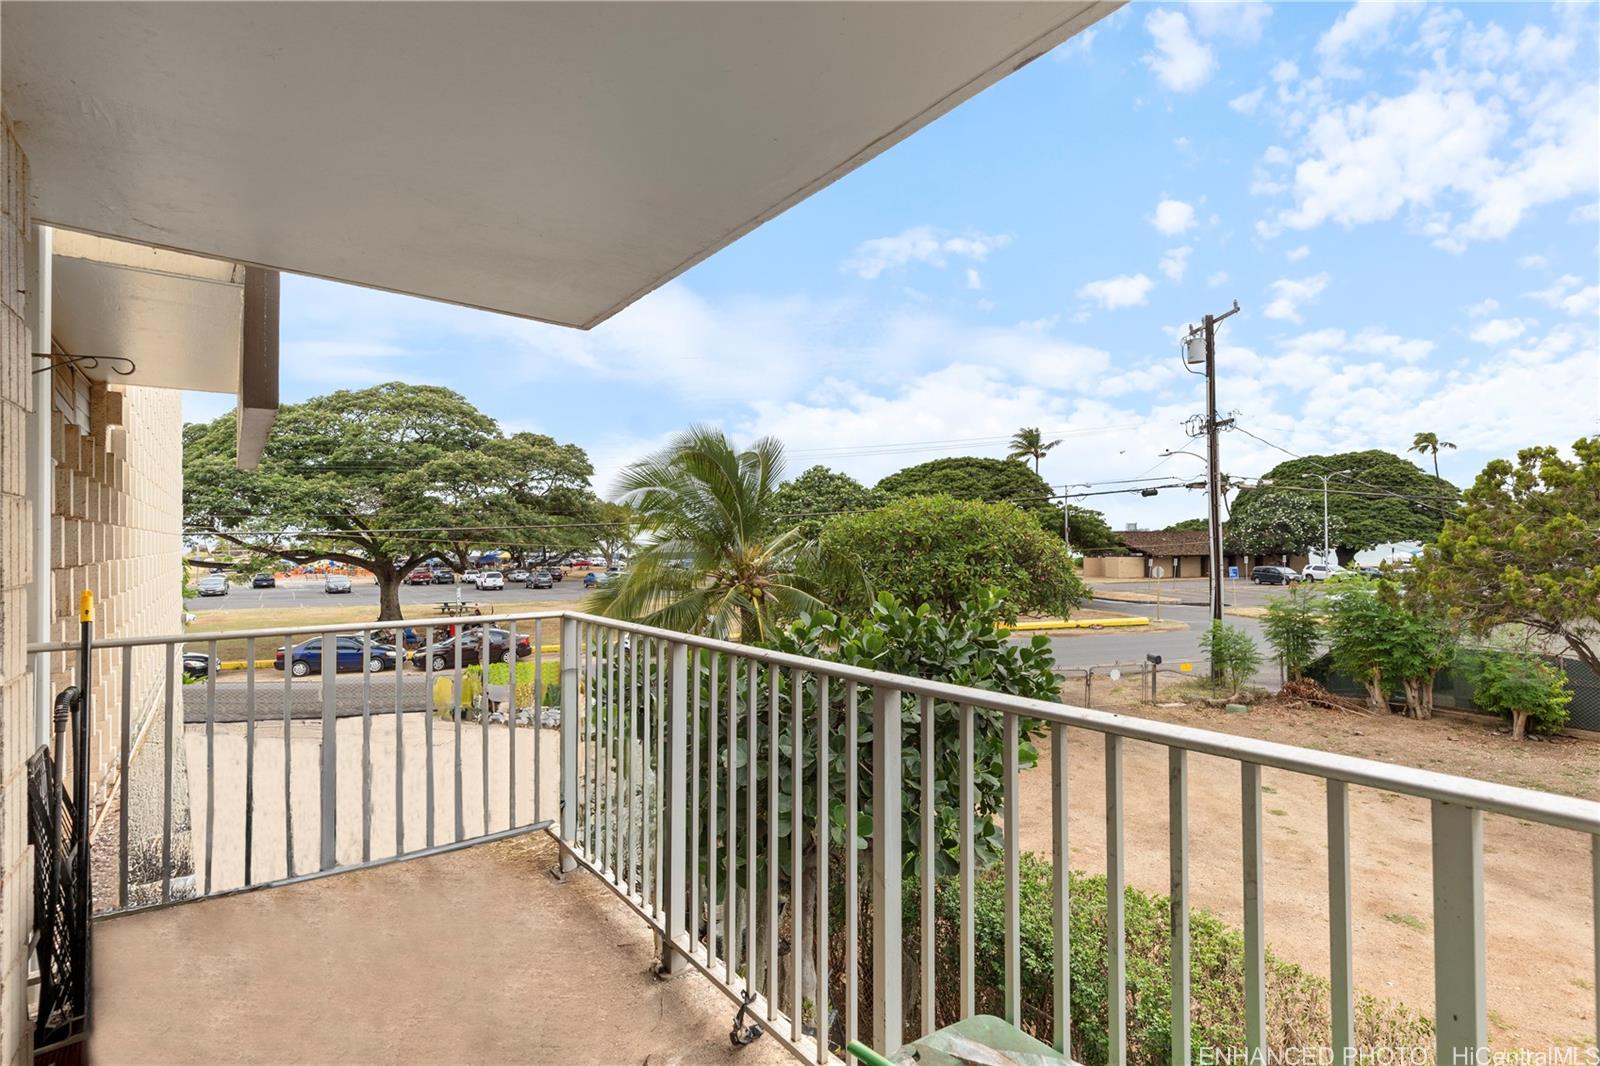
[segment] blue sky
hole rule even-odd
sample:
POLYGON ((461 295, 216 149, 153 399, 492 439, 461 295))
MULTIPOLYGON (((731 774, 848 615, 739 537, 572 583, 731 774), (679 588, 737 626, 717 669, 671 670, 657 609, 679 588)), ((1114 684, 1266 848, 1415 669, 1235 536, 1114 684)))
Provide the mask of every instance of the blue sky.
MULTIPOLYGON (((1466 485, 1487 459, 1600 431, 1600 99, 1596 5, 1211 4, 1130 5, 589 333, 301 278, 284 278, 282 309, 284 400, 395 379, 451 385, 511 429, 535 429, 589 449, 604 493, 617 470, 692 421, 715 422, 739 440, 770 432, 789 446, 793 474, 818 461, 870 482, 902 466, 949 454, 1003 455, 1005 437, 1025 424, 1066 440, 1042 465, 1053 484, 1199 472, 1200 463, 1158 453, 1186 446, 1182 422, 1203 405, 1203 381, 1180 368, 1176 338, 1190 321, 1241 303, 1221 335, 1219 403, 1257 436, 1294 453, 1404 446, 1426 429, 1460 445, 1440 458, 1444 475, 1466 485)), ((1096 498, 1115 524, 1155 525, 1204 512, 1200 493, 1096 498)), ((1226 473, 1256 476, 1287 455, 1235 432, 1222 441, 1226 473)), ((227 407, 221 397, 187 396, 186 418, 212 417, 227 407)))

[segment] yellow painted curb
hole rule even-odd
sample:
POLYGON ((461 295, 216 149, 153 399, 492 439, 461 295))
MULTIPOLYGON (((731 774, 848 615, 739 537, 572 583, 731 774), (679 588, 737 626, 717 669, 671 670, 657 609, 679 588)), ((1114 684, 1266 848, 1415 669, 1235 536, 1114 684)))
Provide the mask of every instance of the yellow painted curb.
POLYGON ((1023 622, 1009 628, 1016 631, 1071 629, 1091 629, 1129 627, 1149 625, 1152 620, 1141 616, 1118 616, 1113 618, 1070 620, 1042 620, 1023 622))
MULTIPOLYGON (((218 662, 217 669, 220 671, 245 669, 249 664, 244 660, 227 660, 218 662)), ((276 659, 272 660, 257 660, 255 664, 257 668, 271 668, 275 666, 276 659)))

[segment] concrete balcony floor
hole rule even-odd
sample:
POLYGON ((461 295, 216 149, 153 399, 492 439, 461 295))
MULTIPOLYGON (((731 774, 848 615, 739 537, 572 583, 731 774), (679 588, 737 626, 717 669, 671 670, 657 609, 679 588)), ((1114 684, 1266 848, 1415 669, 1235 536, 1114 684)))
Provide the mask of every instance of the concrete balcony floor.
POLYGON ((647 970, 655 951, 646 925, 596 879, 580 870, 559 884, 545 872, 557 861, 554 841, 540 834, 304 883, 100 921, 93 939, 94 1014, 91 1056, 96 1063, 389 1063, 732 1064, 762 1066, 795 1062, 775 1040, 737 1050, 727 1040, 733 1004, 697 973, 657 982, 647 970))

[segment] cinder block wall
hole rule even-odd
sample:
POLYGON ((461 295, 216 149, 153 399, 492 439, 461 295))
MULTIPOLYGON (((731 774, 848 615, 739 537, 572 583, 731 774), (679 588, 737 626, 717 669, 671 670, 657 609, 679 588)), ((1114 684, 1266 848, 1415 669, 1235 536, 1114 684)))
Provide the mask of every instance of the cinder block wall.
MULTIPOLYGON (((52 527, 53 592, 56 640, 77 641, 80 631, 76 610, 81 591, 92 591, 96 601, 95 633, 109 637, 169 634, 181 629, 181 394, 173 390, 98 385, 63 369, 56 372, 53 429, 55 492, 52 527)), ((121 738, 122 652, 98 652, 94 660, 90 771, 97 811, 102 810, 114 787, 121 738)), ((137 740, 143 723, 162 706, 165 660, 162 648, 137 648, 132 661, 131 736, 137 740)), ((75 682, 75 657, 58 656, 53 682, 55 691, 75 682)))
POLYGON ((27 163, 5 119, 0 140, 0 168, 3 172, 3 221, 0 225, 0 262, 3 266, 3 282, 0 286, 0 1065, 13 1066, 27 1061, 30 1048, 26 1015, 27 938, 32 919, 32 881, 26 831, 25 765, 31 730, 31 686, 26 663, 26 592, 31 566, 30 510, 26 501, 26 418, 29 401, 31 336, 25 321, 25 241, 29 224, 27 163))

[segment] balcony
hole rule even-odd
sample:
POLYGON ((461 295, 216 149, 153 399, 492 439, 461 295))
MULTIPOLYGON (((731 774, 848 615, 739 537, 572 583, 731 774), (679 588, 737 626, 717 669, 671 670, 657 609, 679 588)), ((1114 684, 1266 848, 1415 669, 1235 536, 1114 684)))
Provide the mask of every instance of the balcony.
MULTIPOLYGON (((118 776, 96 841, 94 1054, 107 1061, 166 1059, 193 1048, 196 1060, 416 1060, 452 1057, 513 1061, 837 1061, 854 1038, 886 1053, 975 1013, 995 1013, 1078 1061, 1115 1063, 1287 1052, 1289 1002, 1273 957, 1268 902, 1285 873, 1270 857, 1264 798, 1282 787, 1326 803, 1326 841, 1303 842, 1325 872, 1326 974, 1315 1042, 1337 1057, 1391 1054, 1462 1063, 1490 1048, 1489 1002, 1542 1003, 1541 989, 1506 983, 1490 967, 1499 874, 1486 886, 1484 824, 1541 834, 1556 854, 1585 857, 1569 872, 1584 905, 1548 933, 1553 957, 1582 959, 1583 977, 1552 967, 1547 981, 1597 984, 1583 941, 1600 928, 1600 803, 868 670, 565 612, 482 619, 527 636, 533 683, 474 702, 468 665, 407 667, 305 676, 255 667, 181 686, 176 651, 188 638, 97 641, 89 659, 100 670, 153 643, 165 649, 166 685, 150 713, 122 704, 118 776), (1191 982, 1201 966, 1196 899, 1239 898, 1243 946, 1234 973, 1239 1047, 1219 1047, 1186 1021, 1206 1009, 1191 982), (1374 852, 1386 875, 1415 890, 1433 948, 1402 959, 1358 958, 1352 878, 1371 874, 1374 852), (1363 994, 1385 966, 1432 972, 1431 1001, 1406 1003, 1433 1020, 1423 1049, 1375 1046, 1363 994), (1142 906, 1127 873, 1155 860, 1169 869, 1167 968, 1154 984, 1130 923, 1142 906), (1065 856, 1090 810, 1104 879, 1085 971, 1065 856), (1430 855, 1395 861, 1389 842, 1362 838, 1389 803, 1423 806, 1430 855), (1157 845, 1127 818, 1129 790, 1164 794, 1168 816, 1157 845), (739 1002, 763 1037, 736 1053, 727 1034, 739 1002), (1238 866, 1227 872, 1213 853, 1220 819, 1236 834, 1238 866), (1041 883, 1025 844, 1047 862, 1048 928, 1031 921, 1041 883), (1069 975, 1110 989, 1096 1010, 1074 997, 1069 975), (1146 1016, 1171 1011, 1168 1044, 1152 1046, 1146 1016), (1237 806, 1216 810, 1218 778, 1237 806), (981 913, 975 901, 989 891, 999 913, 981 913)), ((369 625, 207 635, 267 651, 318 635, 353 634, 369 652, 383 637, 369 625)))

